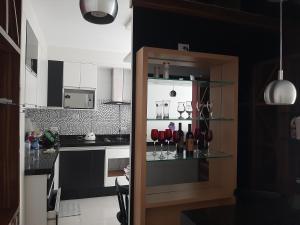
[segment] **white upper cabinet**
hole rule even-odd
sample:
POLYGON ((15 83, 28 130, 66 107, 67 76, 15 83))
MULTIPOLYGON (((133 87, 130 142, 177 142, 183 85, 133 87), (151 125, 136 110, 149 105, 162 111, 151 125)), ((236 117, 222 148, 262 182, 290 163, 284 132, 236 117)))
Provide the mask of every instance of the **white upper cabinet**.
POLYGON ((97 66, 92 64, 81 64, 81 80, 80 87, 83 88, 92 88, 96 89, 97 87, 97 66))
POLYGON ((124 84, 123 91, 123 98, 125 102, 131 102, 132 92, 132 74, 131 70, 125 69, 124 70, 124 75, 123 86, 124 84))
POLYGON ((64 87, 74 87, 78 88, 80 87, 81 75, 81 64, 79 63, 68 62, 64 62, 64 66, 63 81, 64 87))
POLYGON ((32 108, 37 106, 37 76, 30 71, 26 69, 26 73, 25 90, 25 103, 27 108, 32 108))
POLYGON ((71 87, 87 89, 96 89, 97 87, 97 66, 92 64, 85 64, 69 62, 64 62, 64 72, 63 77, 64 83, 63 87, 71 87))

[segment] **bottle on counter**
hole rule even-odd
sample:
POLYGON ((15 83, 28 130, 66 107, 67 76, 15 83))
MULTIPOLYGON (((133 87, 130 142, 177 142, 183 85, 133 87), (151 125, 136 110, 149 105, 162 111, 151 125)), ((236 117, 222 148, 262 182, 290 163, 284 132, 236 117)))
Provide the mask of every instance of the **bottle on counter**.
POLYGON ((186 134, 186 156, 189 157, 193 156, 194 148, 194 137, 191 127, 193 126, 190 124, 188 124, 188 132, 186 134))
POLYGON ((184 132, 182 130, 182 123, 179 123, 178 136, 177 152, 177 154, 183 154, 184 148, 184 132))

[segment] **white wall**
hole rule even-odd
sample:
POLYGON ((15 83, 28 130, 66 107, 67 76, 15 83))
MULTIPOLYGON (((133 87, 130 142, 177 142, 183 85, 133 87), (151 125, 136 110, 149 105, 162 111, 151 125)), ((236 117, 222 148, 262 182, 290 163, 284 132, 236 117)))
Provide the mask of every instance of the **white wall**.
POLYGON ((48 49, 48 56, 49 60, 53 60, 66 61, 74 62, 89 63, 96 64, 101 67, 112 68, 126 68, 131 69, 131 63, 126 63, 123 61, 126 56, 126 54, 119 53, 115 52, 111 52, 97 51, 88 50, 72 48, 68 48, 49 46, 48 49))
MULTIPOLYGON (((47 77, 48 71, 47 64, 47 44, 38 21, 34 11, 33 10, 31 0, 23 0, 22 8, 22 17, 21 40, 21 55, 20 78, 20 87, 21 85, 20 94, 20 103, 23 104, 25 103, 25 85, 26 81, 25 70, 25 62, 26 40, 26 20, 28 20, 39 42, 38 63, 38 86, 37 105, 45 105, 47 102, 46 95, 40 95, 39 93, 42 91, 47 93, 47 83, 48 79, 47 77)), ((24 113, 21 113, 20 116, 20 225, 25 225, 24 212, 24 175, 24 153, 25 149, 24 144, 24 134, 25 126, 24 117, 24 113)))

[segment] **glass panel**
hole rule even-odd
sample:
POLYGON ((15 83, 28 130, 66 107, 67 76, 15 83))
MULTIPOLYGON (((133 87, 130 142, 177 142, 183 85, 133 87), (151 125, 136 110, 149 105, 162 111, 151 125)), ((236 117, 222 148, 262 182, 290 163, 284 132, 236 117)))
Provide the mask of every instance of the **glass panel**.
MULTIPOLYGON (((199 120, 204 121, 204 118, 199 118, 195 117, 197 118, 190 118, 192 119, 186 118, 187 119, 171 118, 161 119, 151 118, 147 118, 148 121, 155 121, 159 122, 168 121, 186 121, 199 120)), ((206 118, 206 120, 211 121, 233 121, 233 118, 206 118)))
POLYGON ((210 153, 198 153, 194 152, 193 156, 189 157, 187 157, 185 153, 181 155, 176 157, 175 154, 177 153, 173 152, 168 155, 164 151, 163 153, 165 157, 164 159, 160 159, 158 154, 154 156, 152 153, 153 152, 147 152, 147 162, 158 162, 180 160, 192 160, 209 159, 228 158, 232 156, 233 155, 224 152, 212 151, 208 152, 210 153))
POLYGON ((193 81, 189 80, 185 80, 182 78, 167 78, 169 79, 162 78, 148 77, 148 84, 158 84, 171 85, 171 86, 174 84, 182 86, 188 86, 194 84, 192 83, 196 84, 201 87, 208 87, 212 88, 217 87, 221 87, 225 86, 232 85, 235 83, 231 81, 225 81, 203 80, 195 80, 193 81))

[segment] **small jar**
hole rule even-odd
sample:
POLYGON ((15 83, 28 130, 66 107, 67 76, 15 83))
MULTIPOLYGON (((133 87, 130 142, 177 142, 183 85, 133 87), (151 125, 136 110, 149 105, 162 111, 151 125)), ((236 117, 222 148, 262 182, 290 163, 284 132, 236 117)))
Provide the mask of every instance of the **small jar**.
POLYGON ((157 65, 155 65, 154 68, 154 76, 155 78, 159 78, 160 76, 160 67, 157 65))
POLYGON ((163 62, 164 70, 164 79, 169 79, 169 69, 170 63, 166 62, 163 62))

